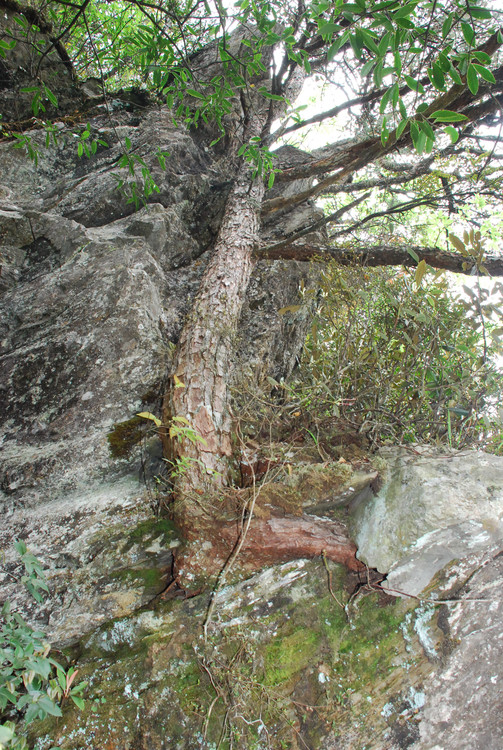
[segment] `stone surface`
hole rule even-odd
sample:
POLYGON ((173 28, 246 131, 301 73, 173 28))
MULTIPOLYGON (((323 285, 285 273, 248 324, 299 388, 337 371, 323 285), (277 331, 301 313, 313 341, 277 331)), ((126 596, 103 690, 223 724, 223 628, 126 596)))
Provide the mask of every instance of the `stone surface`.
MULTIPOLYGON (((70 75, 53 76, 54 53, 39 73, 65 107, 81 109, 73 125, 59 123, 56 145, 46 150, 44 131, 26 131, 32 148, 39 152, 38 166, 9 142, 0 143, 0 425, 1 593, 26 612, 27 603, 15 582, 21 572, 10 543, 18 536, 41 558, 51 586, 51 599, 27 614, 59 645, 71 644, 70 655, 89 684, 83 713, 66 701, 62 720, 37 727, 31 739, 39 750, 58 744, 64 750, 213 750, 232 738, 233 748, 342 750, 498 750, 503 746, 501 677, 503 566, 501 555, 502 460, 476 452, 463 454, 397 449, 382 452, 382 490, 374 497, 369 482, 376 473, 351 474, 323 464, 303 468, 281 488, 269 486, 269 496, 282 494, 286 512, 332 519, 350 516, 362 559, 388 575, 386 586, 410 595, 392 597, 325 559, 279 564, 218 591, 206 644, 201 633, 208 610, 208 595, 168 601, 166 588, 178 539, 163 515, 163 463, 158 439, 139 411, 158 413, 176 342, 200 280, 218 227, 228 189, 224 142, 209 159, 209 133, 175 128, 166 108, 150 106, 140 114, 127 95, 110 101, 108 115, 94 86, 76 87, 70 75), (127 138, 132 152, 147 162, 159 189, 139 211, 119 193, 114 175, 127 138), (76 143, 89 121, 92 139, 105 140, 90 158, 78 158, 76 143), (157 149, 170 152, 164 171, 155 157, 157 149)), ((260 262, 251 281, 237 339, 237 369, 262 370, 278 379, 291 371, 310 318, 297 289, 311 272, 300 263, 260 262), (301 304, 300 308, 279 316, 278 309, 301 304)), ((19 48, 7 66, 0 60, 0 109, 9 118, 31 117, 30 97, 15 94, 34 70, 29 51, 19 48)), ((291 214, 277 215, 264 226, 264 241, 279 240, 317 217, 316 208, 306 203, 291 214)), ((256 509, 266 521, 270 512, 267 493, 256 509)), ((298 185, 281 186, 278 180, 273 192, 297 190, 298 185)))
POLYGON ((81 677, 90 681, 83 713, 67 704, 62 721, 45 723, 35 729, 36 750, 46 750, 55 742, 64 750, 169 750, 211 750, 232 735, 235 748, 265 750, 285 748, 332 750, 499 750, 503 743, 501 674, 503 565, 501 556, 488 557, 453 594, 440 582, 430 590, 428 599, 419 604, 387 597, 364 586, 355 597, 348 595, 346 573, 339 566, 329 565, 330 579, 322 561, 298 561, 279 565, 218 591, 205 643, 202 626, 207 615, 208 599, 204 595, 185 601, 158 602, 154 608, 113 621, 86 637, 79 646, 81 677))
MULTIPOLYGON (((12 539, 19 536, 42 561, 59 597, 41 616, 49 636, 59 642, 73 639, 98 622, 143 605, 164 587, 171 560, 170 546, 146 559, 123 559, 119 543, 114 554, 88 556, 89 538, 114 534, 120 518, 131 531, 153 517, 163 500, 165 465, 151 423, 135 417, 140 410, 158 414, 180 330, 205 268, 227 193, 225 154, 210 160, 204 137, 173 125, 168 110, 155 107, 140 112, 126 100, 111 101, 109 117, 102 105, 95 106, 82 124, 59 127, 56 145, 46 148, 44 131, 29 130, 32 147, 39 152, 37 165, 9 142, 0 143, 0 462, 0 543, 9 565, 15 566, 12 539), (128 137, 133 152, 147 163, 158 186, 147 206, 134 207, 117 189, 118 160, 128 137), (90 141, 100 138, 108 143, 89 158, 77 156, 76 139, 89 122, 90 141), (133 567, 163 571, 153 587, 151 577, 124 578, 124 569, 133 567), (156 150, 169 151, 164 171, 157 160, 156 150), (108 576, 106 587, 95 584, 108 576)), ((284 317, 277 313, 283 306, 301 302, 298 285, 311 274, 306 264, 261 261, 257 265, 241 320, 235 364, 237 371, 259 369, 280 379, 293 368, 310 318, 306 307, 284 317)), ((283 219, 286 228, 295 228, 295 215, 283 219)))
POLYGON ((422 542, 421 561, 426 565, 425 543, 435 543, 441 551, 437 559, 434 553, 430 554, 431 571, 428 575, 423 569, 420 590, 427 584, 426 577, 431 577, 450 560, 468 555, 476 549, 503 539, 503 458, 477 451, 443 452, 425 447, 411 450, 395 448, 383 449, 379 455, 387 462, 383 475, 383 486, 376 496, 356 505, 353 512, 353 525, 360 558, 371 567, 375 567, 383 573, 388 573, 394 564, 403 557, 405 550, 430 532, 444 531, 436 540, 430 536, 422 542), (463 522, 476 522, 471 526, 464 526, 450 535, 447 528, 463 522))
POLYGON ((499 555, 493 558, 487 557, 458 593, 458 601, 447 604, 445 618, 453 643, 457 644, 441 669, 436 670, 427 686, 419 729, 419 738, 412 748, 416 750, 439 748, 443 750, 499 750, 503 745, 503 684, 501 670, 503 662, 503 555, 499 555))

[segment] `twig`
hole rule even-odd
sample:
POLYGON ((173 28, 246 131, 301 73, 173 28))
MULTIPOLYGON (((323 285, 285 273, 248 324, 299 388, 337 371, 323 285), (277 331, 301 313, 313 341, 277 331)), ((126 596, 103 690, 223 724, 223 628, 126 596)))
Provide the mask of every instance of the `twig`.
POLYGON ((341 608, 344 612, 347 620, 348 618, 347 613, 345 605, 341 602, 333 592, 332 583, 332 573, 328 565, 328 563, 325 550, 322 550, 322 558, 327 574, 328 586, 329 592, 331 596, 341 608))

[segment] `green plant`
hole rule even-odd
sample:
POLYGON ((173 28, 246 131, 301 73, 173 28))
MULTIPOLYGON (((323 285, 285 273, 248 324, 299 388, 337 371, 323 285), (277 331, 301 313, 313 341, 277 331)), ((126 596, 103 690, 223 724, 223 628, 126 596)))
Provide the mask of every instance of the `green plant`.
POLYGON ((81 133, 74 133, 74 135, 77 140, 77 148, 78 156, 81 157, 84 155, 89 158, 97 152, 99 144, 106 148, 108 147, 107 142, 100 138, 90 139, 91 133, 91 127, 88 123, 86 127, 81 133))
MULTIPOLYGON (((81 695, 87 683, 74 684, 78 671, 72 667, 67 670, 50 655, 51 647, 44 634, 28 625, 18 612, 13 611, 10 601, 5 601, 0 614, 0 750, 25 750, 28 746, 25 738, 18 733, 19 728, 37 719, 43 719, 49 716, 62 716, 61 705, 69 697, 80 709, 85 705, 81 695)), ((40 562, 28 551, 23 541, 16 541, 14 545, 24 566, 25 574, 21 576, 21 582, 39 604, 48 588, 40 562)))
MULTIPOLYGON (((168 429, 168 435, 172 441, 181 440, 186 440, 193 444, 200 443, 206 446, 206 440, 199 434, 185 417, 181 416, 175 416, 172 419, 168 429)), ((170 467, 170 476, 173 478, 186 475, 195 464, 203 466, 202 462, 198 459, 185 456, 173 459, 175 460, 164 459, 170 467)), ((162 427, 162 420, 149 412, 140 412, 137 416, 153 421, 156 427, 162 427)), ((175 376, 175 387, 183 387, 175 376)))
MULTIPOLYGON (((344 423, 376 444, 389 440, 396 442, 446 442, 458 448, 474 445, 500 451, 503 428, 497 408, 501 393, 501 323, 498 319, 497 308, 487 290, 465 286, 463 297, 453 294, 446 280, 437 278, 428 283, 424 268, 410 274, 368 269, 348 270, 332 265, 324 273, 318 313, 306 345, 300 375, 289 394, 311 422, 344 423)), ((502 294, 501 285, 493 293, 502 294)))
MULTIPOLYGON (((111 173, 116 181, 116 188, 126 199, 128 203, 134 203, 136 211, 142 205, 146 205, 148 199, 154 192, 159 193, 160 189, 154 179, 149 168, 143 158, 132 152, 132 142, 127 136, 125 139, 125 151, 120 157, 118 161, 118 167, 126 171, 127 176, 124 179, 119 173, 111 173), (138 168, 141 173, 141 178, 138 178, 137 173, 138 168)), ((166 158, 169 157, 169 152, 158 149, 156 156, 159 163, 162 169, 166 169, 166 158)))

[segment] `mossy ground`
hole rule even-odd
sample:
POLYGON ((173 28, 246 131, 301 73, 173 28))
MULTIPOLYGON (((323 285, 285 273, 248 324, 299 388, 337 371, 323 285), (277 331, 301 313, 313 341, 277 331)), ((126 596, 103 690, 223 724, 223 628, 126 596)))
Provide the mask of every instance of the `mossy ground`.
MULTIPOLYGON (((352 750, 383 747, 372 740, 402 727, 404 735, 414 726, 414 710, 403 711, 410 690, 418 690, 432 668, 419 646, 413 627, 414 615, 401 600, 384 606, 380 593, 365 591, 344 608, 335 601, 327 587, 327 572, 321 560, 280 565, 222 593, 206 644, 201 633, 208 599, 202 597, 158 603, 155 608, 112 622, 81 644, 80 677, 89 681, 85 711, 66 705, 63 719, 39 726, 37 750, 45 750, 56 743, 64 750, 124 750, 177 748, 191 750, 198 748, 256 750, 329 746, 338 733, 354 736, 352 750)), ((341 603, 348 603, 344 569, 331 564, 332 591, 341 603)))

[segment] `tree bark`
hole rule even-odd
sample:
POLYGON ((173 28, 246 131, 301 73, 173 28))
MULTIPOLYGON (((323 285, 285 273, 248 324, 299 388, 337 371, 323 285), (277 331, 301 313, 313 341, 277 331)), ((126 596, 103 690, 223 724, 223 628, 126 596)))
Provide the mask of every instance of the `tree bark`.
MULTIPOLYGON (((256 250, 256 256, 260 258, 304 261, 325 262, 332 260, 343 266, 364 266, 371 267, 404 265, 413 267, 417 265, 417 261, 412 257, 408 249, 402 246, 382 245, 364 248, 345 248, 293 243, 276 248, 275 246, 261 247, 256 250)), ((456 273, 471 275, 476 271, 476 260, 469 257, 465 257, 457 253, 450 253, 434 248, 411 246, 410 250, 414 251, 420 260, 424 260, 434 268, 447 270, 456 273)), ((482 265, 491 276, 503 276, 503 256, 488 256, 482 259, 482 265)))
POLYGON ((260 178, 253 179, 248 165, 244 163, 240 166, 228 200, 212 258, 205 273, 196 301, 182 331, 170 401, 165 407, 165 422, 175 418, 174 426, 181 428, 181 433, 174 441, 174 451, 179 467, 184 473, 178 475, 176 486, 177 501, 175 511, 176 519, 181 527, 192 524, 194 515, 200 516, 202 512, 196 498, 206 490, 211 476, 212 490, 227 484, 231 452, 231 416, 229 411, 228 384, 237 325, 253 265, 253 254, 257 245, 261 205, 265 186, 260 178), (188 420, 188 425, 176 419, 180 418, 188 420))

